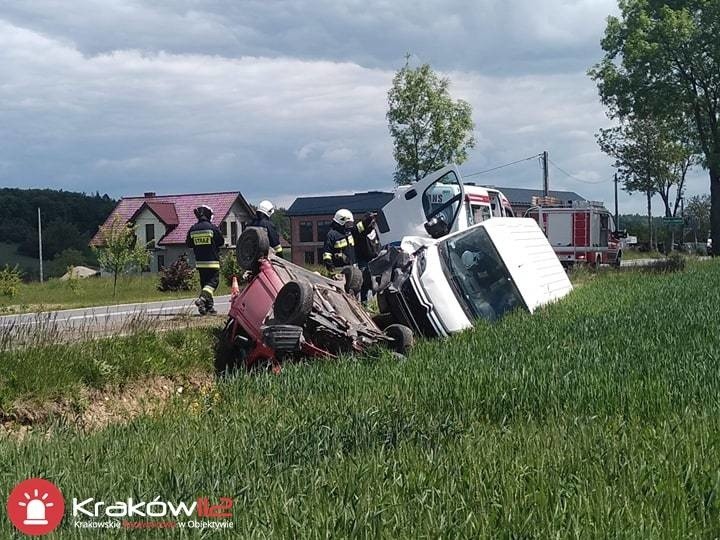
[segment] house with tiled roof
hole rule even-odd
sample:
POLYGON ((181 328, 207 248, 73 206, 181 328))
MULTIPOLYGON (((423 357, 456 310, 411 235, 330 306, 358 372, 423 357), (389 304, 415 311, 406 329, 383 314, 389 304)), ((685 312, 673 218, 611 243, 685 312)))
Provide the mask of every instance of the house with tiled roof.
MULTIPOLYGON (((300 197, 296 199, 288 209, 287 214, 291 222, 291 241, 293 262, 297 264, 321 264, 323 243, 335 212, 343 207, 360 216, 367 212, 376 212, 393 199, 393 193, 388 191, 370 191, 343 195, 300 197)), ((492 186, 503 192, 510 202, 516 216, 522 216, 533 204, 533 198, 543 195, 543 190, 492 186)), ((564 191, 550 191, 548 195, 566 203, 577 201, 585 201, 583 197, 574 192, 564 191)), ((476 185, 472 182, 465 182, 466 185, 476 185)))
POLYGON ((376 212, 394 198, 392 193, 377 191, 368 191, 355 194, 306 197, 298 197, 288 209, 286 213, 290 219, 291 231, 292 261, 297 264, 321 264, 324 240, 331 225, 334 214, 338 209, 344 208, 348 209, 356 215, 361 216, 368 212, 376 212))
MULTIPOLYGON (((213 223, 219 227, 225 238, 225 247, 229 249, 234 248, 238 237, 254 215, 254 210, 239 192, 204 193, 176 195, 158 195, 153 192, 147 192, 141 197, 123 197, 100 229, 110 226, 118 217, 123 223, 130 223, 135 227, 138 241, 149 246, 152 256, 149 270, 154 272, 163 267, 172 263, 184 253, 193 261, 192 250, 186 247, 185 242, 188 230, 197 220, 193 212, 197 206, 206 205, 214 210, 213 223)), ((90 245, 99 246, 103 240, 99 232, 91 240, 90 245)))

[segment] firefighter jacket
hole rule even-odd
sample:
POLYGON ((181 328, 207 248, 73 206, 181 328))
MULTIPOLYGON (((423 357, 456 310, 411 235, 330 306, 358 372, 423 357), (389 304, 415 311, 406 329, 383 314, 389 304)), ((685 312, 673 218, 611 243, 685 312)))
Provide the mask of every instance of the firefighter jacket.
POLYGON ((264 228, 267 232, 269 243, 275 254, 282 256, 282 247, 279 235, 272 221, 266 216, 258 212, 255 218, 251 221, 249 226, 264 228))
POLYGON ((219 228, 206 219, 201 219, 191 227, 187 235, 186 242, 186 246, 193 249, 196 262, 196 268, 201 269, 220 269, 219 250, 224 245, 224 238, 219 228))
POLYGON ((332 225, 326 236, 323 252, 323 262, 327 268, 331 270, 335 267, 338 267, 355 264, 356 260, 355 249, 355 237, 364 237, 371 228, 371 218, 366 218, 349 229, 347 229, 333 221, 332 225))

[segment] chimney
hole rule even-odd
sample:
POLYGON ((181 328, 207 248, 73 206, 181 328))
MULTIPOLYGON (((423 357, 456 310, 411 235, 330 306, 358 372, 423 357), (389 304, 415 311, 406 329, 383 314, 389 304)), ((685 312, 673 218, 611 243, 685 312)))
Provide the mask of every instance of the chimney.
POLYGON ((145 198, 151 198, 156 197, 156 193, 154 192, 145 192, 144 195, 145 198))

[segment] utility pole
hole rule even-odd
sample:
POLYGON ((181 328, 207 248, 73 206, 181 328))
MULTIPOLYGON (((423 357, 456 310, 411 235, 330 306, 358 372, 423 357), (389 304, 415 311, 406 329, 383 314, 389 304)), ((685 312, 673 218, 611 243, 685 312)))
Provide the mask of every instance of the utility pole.
POLYGON ((614 219, 615 217, 615 223, 616 231, 620 229, 619 219, 618 206, 618 175, 619 174, 615 173, 614 178, 614 194, 615 214, 614 219))
POLYGON ((39 253, 39 261, 40 277, 40 281, 42 284, 44 280, 43 271, 43 260, 42 239, 42 235, 41 212, 39 206, 38 208, 38 231, 39 253))
POLYGON ((542 155, 543 179, 543 196, 548 198, 549 192, 549 181, 548 156, 548 152, 544 151, 542 155))

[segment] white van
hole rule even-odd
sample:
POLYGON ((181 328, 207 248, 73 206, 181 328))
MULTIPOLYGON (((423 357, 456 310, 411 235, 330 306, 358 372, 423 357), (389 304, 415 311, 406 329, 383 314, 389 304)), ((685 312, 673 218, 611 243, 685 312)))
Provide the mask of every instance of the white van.
POLYGON ((498 218, 486 221, 462 231, 437 239, 420 236, 404 238, 400 247, 390 247, 370 264, 379 307, 388 320, 408 326, 418 333, 429 337, 444 336, 471 327, 476 319, 497 320, 510 311, 521 309, 533 312, 539 307, 563 297, 572 290, 572 286, 552 247, 534 220, 527 218, 498 218))

